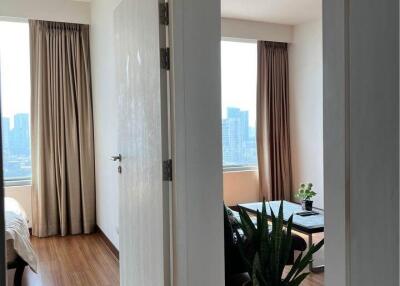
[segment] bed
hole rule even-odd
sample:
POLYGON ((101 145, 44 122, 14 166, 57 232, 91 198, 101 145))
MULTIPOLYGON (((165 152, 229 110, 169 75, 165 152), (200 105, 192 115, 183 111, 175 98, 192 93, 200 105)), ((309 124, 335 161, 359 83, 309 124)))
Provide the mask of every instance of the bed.
POLYGON ((14 280, 14 285, 17 286, 21 285, 22 277, 26 266, 29 266, 36 274, 37 270, 37 257, 30 242, 30 235, 28 226, 26 213, 18 202, 14 199, 6 197, 5 200, 5 217, 7 256, 7 269, 16 269, 14 280))

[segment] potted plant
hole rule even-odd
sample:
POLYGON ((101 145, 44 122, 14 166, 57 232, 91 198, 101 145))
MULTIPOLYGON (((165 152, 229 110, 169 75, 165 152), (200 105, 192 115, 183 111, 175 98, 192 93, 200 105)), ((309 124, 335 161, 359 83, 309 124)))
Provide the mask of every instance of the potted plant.
POLYGON ((285 231, 283 216, 283 202, 281 204, 277 218, 271 210, 271 216, 272 226, 269 226, 265 200, 261 212, 257 212, 257 227, 252 221, 247 213, 244 209, 240 208, 239 212, 241 220, 240 225, 243 232, 243 236, 236 231, 240 251, 252 281, 246 282, 243 286, 299 286, 310 273, 304 271, 312 260, 312 255, 320 249, 324 245, 324 240, 320 241, 317 245, 311 245, 308 251, 304 256, 302 252, 294 262, 286 276, 283 278, 284 269, 289 261, 290 253, 292 250, 292 223, 293 215, 289 218, 285 231))
POLYGON ((312 192, 313 184, 311 183, 302 183, 300 186, 298 193, 296 195, 297 198, 301 199, 302 206, 303 210, 312 211, 313 207, 313 201, 311 200, 316 194, 313 190, 312 192))

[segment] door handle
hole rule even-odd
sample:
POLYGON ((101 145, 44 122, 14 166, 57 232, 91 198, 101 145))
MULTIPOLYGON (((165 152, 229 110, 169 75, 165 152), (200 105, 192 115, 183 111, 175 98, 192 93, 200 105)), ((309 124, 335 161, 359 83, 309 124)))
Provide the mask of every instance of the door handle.
POLYGON ((122 157, 121 154, 119 154, 115 156, 111 156, 110 159, 110 160, 114 161, 118 161, 121 162, 122 161, 122 157))

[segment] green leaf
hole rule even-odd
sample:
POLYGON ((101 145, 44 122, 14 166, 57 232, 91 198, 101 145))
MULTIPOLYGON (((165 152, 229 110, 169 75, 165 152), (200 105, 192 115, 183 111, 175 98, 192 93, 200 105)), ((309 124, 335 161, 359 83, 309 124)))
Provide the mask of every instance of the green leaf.
POLYGON ((283 238, 281 256, 281 261, 280 272, 284 272, 283 271, 285 267, 288 262, 292 249, 292 240, 293 242, 292 234, 293 214, 289 219, 287 225, 286 234, 283 238))
POLYGON ((317 252, 323 245, 324 244, 324 240, 322 240, 316 245, 312 245, 300 263, 300 264, 296 272, 296 274, 295 276, 299 275, 307 266, 307 265, 311 263, 313 254, 317 252))
POLYGON ((253 267, 253 268, 252 280, 257 282, 255 283, 259 283, 255 285, 265 286, 263 285, 267 286, 267 284, 261 274, 263 269, 261 265, 260 258, 258 253, 256 253, 254 260, 253 267))
POLYGON ((260 244, 260 248, 259 252, 260 256, 260 260, 262 268, 266 266, 270 253, 269 248, 270 250, 269 243, 269 238, 268 240, 269 234, 268 219, 266 209, 266 205, 264 200, 262 208, 262 211, 259 217, 260 222, 258 226, 258 230, 260 234, 259 240, 260 244))
POLYGON ((309 274, 310 273, 304 273, 300 275, 297 278, 290 282, 289 282, 288 286, 296 286, 300 285, 309 274))
POLYGON ((266 281, 261 273, 261 271, 257 271, 256 274, 256 278, 255 278, 258 284, 258 285, 263 286, 269 286, 270 284, 266 281))
POLYGON ((270 206, 271 218, 272 226, 272 230, 270 234, 271 251, 270 254, 270 265, 271 279, 272 283, 275 283, 278 269, 277 261, 276 260, 276 256, 277 250, 279 247, 277 244, 277 226, 278 222, 276 217, 271 207, 270 206))
POLYGON ((289 283, 294 276, 298 269, 301 261, 302 261, 303 253, 300 253, 298 257, 296 259, 291 269, 284 280, 284 283, 285 285, 289 283))
POLYGON ((270 219, 272 223, 272 230, 269 225, 266 202, 263 201, 261 212, 257 212, 257 228, 254 224, 245 210, 240 208, 239 212, 241 219, 240 225, 242 226, 245 238, 240 237, 239 232, 235 232, 238 237, 239 250, 244 259, 245 264, 252 280, 252 286, 299 286, 309 273, 302 273, 312 260, 312 255, 321 248, 324 243, 323 240, 316 245, 310 246, 308 251, 305 255, 302 253, 297 257, 293 265, 282 282, 283 271, 290 256, 292 248, 292 237, 293 215, 288 220, 285 233, 283 206, 283 202, 281 202, 278 214, 274 213, 270 207, 271 214, 270 219))
POLYGON ((253 265, 252 262, 253 257, 249 257, 246 253, 246 248, 245 243, 239 233, 238 230, 235 230, 238 242, 238 248, 245 265, 245 267, 250 276, 253 271, 252 266, 253 265))
POLYGON ((246 210, 240 207, 239 208, 239 213, 241 221, 240 224, 243 231, 246 237, 250 239, 253 237, 256 231, 256 228, 249 215, 246 210))

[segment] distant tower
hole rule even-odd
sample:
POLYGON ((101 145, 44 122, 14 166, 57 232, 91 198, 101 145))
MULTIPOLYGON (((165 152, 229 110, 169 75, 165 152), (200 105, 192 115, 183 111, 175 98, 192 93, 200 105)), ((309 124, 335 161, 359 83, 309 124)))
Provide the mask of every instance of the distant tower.
POLYGON ((10 149, 10 119, 6 117, 3 117, 2 120, 2 137, 3 149, 3 153, 5 156, 9 155, 10 149))
POLYGON ((21 114, 16 114, 14 117, 14 127, 11 133, 12 141, 11 139, 12 149, 14 155, 26 156, 30 156, 29 123, 29 115, 25 113, 21 114))
POLYGON ((242 111, 238 108, 228 107, 227 112, 227 118, 223 122, 223 127, 224 165, 237 165, 246 164, 246 144, 248 140, 249 136, 248 117, 249 116, 248 111, 242 111))

